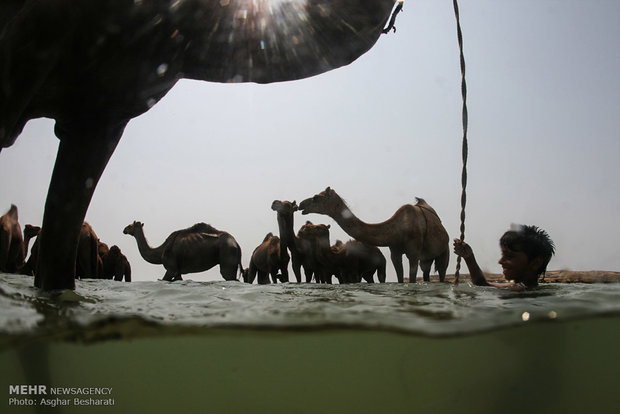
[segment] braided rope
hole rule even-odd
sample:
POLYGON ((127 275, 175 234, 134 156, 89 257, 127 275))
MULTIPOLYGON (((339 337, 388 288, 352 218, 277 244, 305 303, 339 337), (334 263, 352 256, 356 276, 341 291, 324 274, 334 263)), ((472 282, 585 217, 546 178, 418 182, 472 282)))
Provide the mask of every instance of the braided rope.
MULTIPOLYGON (((462 149, 462 170, 461 181, 462 185, 460 222, 460 240, 463 241, 465 237, 465 216, 466 196, 467 174, 468 143, 467 139, 468 117, 467 105, 466 104, 467 90, 465 76, 465 62, 463 50, 463 40, 460 22, 459 10, 457 0, 453 0, 453 5, 456 19, 458 40, 460 56, 461 82, 462 102, 462 124, 463 128, 462 149)), ((457 260, 455 274, 455 284, 459 284, 459 275, 461 263, 461 257, 457 255, 457 260)))

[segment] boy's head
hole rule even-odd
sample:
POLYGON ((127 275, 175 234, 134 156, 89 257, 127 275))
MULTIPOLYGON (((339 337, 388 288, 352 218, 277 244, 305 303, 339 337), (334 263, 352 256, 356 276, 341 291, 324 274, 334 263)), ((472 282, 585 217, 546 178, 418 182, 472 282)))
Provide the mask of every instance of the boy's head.
POLYGON ((540 275, 545 273, 548 264, 555 251, 555 247, 553 242, 545 231, 535 226, 519 225, 515 226, 513 225, 511 229, 505 233, 500 239, 500 245, 502 251, 507 250, 513 252, 520 252, 524 254, 530 262, 536 264, 534 271, 536 278, 540 275))

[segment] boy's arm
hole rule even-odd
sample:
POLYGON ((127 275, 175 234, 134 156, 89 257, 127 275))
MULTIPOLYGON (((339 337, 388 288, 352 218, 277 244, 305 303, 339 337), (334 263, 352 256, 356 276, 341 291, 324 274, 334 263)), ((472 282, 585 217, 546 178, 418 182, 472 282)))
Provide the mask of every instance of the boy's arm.
POLYGON ((464 259, 469 271, 471 280, 474 285, 483 286, 488 286, 490 285, 487 281, 474 256, 473 251, 470 246, 466 243, 458 239, 454 239, 454 253, 460 256, 464 259))

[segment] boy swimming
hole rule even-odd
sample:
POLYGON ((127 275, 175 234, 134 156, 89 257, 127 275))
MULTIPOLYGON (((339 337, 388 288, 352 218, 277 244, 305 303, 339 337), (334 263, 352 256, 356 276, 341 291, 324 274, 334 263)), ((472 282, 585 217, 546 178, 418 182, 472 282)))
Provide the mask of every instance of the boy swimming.
POLYGON ((466 243, 455 238, 453 245, 455 253, 463 258, 469 270, 472 283, 479 286, 491 286, 516 290, 522 290, 538 286, 538 277, 544 274, 551 258, 555 251, 555 245, 546 232, 536 226, 520 225, 508 231, 500 238, 501 257, 498 263, 502 266, 504 277, 513 284, 501 284, 489 283, 476 261, 471 247, 466 243))

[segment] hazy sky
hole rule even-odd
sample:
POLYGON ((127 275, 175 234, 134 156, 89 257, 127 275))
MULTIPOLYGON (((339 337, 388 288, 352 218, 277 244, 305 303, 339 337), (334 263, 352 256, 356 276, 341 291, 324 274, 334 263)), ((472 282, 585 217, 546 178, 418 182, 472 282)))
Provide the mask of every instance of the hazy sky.
MULTIPOLYGON (((421 196, 436 209, 452 239, 459 235, 461 153, 460 72, 452 1, 407 0, 396 22, 397 32, 382 36, 374 48, 351 65, 306 80, 268 85, 208 83, 182 80, 151 111, 131 121, 96 190, 86 218, 103 242, 118 245, 131 262, 134 280, 152 280, 163 277, 164 267, 147 264, 139 255, 134 238, 121 233, 124 227, 135 220, 144 221, 146 237, 155 248, 173 231, 203 221, 233 234, 243 249, 243 265, 247 267, 252 252, 268 232, 277 233, 276 213, 269 208, 273 199, 302 201, 331 185, 347 202, 354 213, 367 223, 387 220, 397 208, 421 196)), ((549 232, 558 249, 548 269, 620 271, 620 256, 616 239, 620 231, 620 2, 616 0, 466 0, 460 2, 466 56, 470 122, 469 139, 469 172, 466 236, 484 270, 500 273, 498 239, 511 223, 536 224, 549 232)), ((40 225, 46 193, 58 143, 50 119, 30 121, 15 145, 0 152, 0 215, 14 202, 19 208, 20 222, 40 225)), ((332 242, 350 239, 328 216, 296 214, 295 231, 307 220, 331 225, 332 242)), ((184 277, 196 280, 220 280, 219 267, 184 277)), ((382 249, 388 259, 388 281, 397 281, 386 249, 382 249)), ((448 272, 453 273, 456 259, 452 256, 448 272)))

